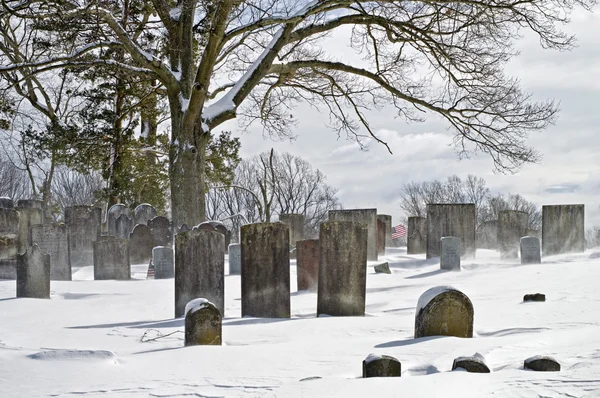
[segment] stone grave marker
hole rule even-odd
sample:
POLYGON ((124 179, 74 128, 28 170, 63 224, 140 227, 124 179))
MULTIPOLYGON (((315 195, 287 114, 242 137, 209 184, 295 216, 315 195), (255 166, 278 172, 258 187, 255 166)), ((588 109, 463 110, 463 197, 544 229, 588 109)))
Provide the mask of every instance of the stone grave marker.
POLYGON ((497 241, 501 259, 514 259, 518 258, 519 248, 519 242, 521 238, 527 234, 527 227, 529 216, 527 212, 508 210, 498 211, 498 218, 497 241))
POLYGON ((574 252, 585 252, 585 237, 584 224, 585 206, 583 205, 555 205, 551 206, 547 205, 542 206, 542 255, 546 256, 574 252))
POLYGON ((524 368, 535 371, 560 371, 561 369, 560 364, 552 357, 539 355, 528 358, 524 361, 524 368))
POLYGON ((318 285, 319 252, 319 240, 301 240, 296 242, 297 262, 297 290, 316 290, 318 285))
POLYGON ((454 359, 453 363, 452 370, 463 369, 470 373, 490 373, 490 369, 487 365, 482 355, 476 355, 468 357, 465 356, 454 359))
POLYGON ((475 238, 476 216, 476 209, 474 204, 427 204, 427 242, 426 259, 440 257, 441 253, 440 239, 445 236, 453 236, 461 239, 461 257, 474 257, 476 250, 475 238))
POLYGON ((460 246, 461 242, 460 238, 454 237, 441 237, 441 246, 440 269, 445 270, 460 271, 461 267, 461 248, 460 246))
POLYGON ((41 253, 43 252, 36 244, 30 247, 22 254, 17 256, 16 285, 16 298, 50 298, 50 255, 41 253))
POLYGON ((132 231, 134 226, 133 219, 125 214, 121 214, 115 221, 115 236, 124 239, 129 239, 129 236, 132 231))
POLYGON ((101 235, 101 215, 102 211, 100 208, 91 206, 74 206, 65 208, 65 223, 67 227, 69 254, 69 260, 71 269, 74 267, 89 266, 93 264, 93 242, 97 240, 101 235))
POLYGON ((299 241, 304 240, 304 228, 305 216, 301 214, 279 214, 279 221, 280 221, 289 227, 290 235, 290 246, 296 246, 296 242, 299 241))
POLYGON ((146 204, 141 204, 137 206, 134 210, 134 225, 141 224, 147 225, 148 221, 156 217, 157 213, 155 209, 152 205, 145 203, 146 204))
POLYGON ((386 230, 386 226, 385 222, 384 222, 379 219, 377 219, 377 250, 378 256, 381 255, 381 256, 385 255, 386 230))
POLYGON ((31 244, 37 244, 43 254, 49 254, 51 259, 50 280, 57 280, 68 281, 72 279, 71 268, 68 259, 68 246, 67 229, 65 224, 44 224, 42 225, 32 225, 30 230, 31 234, 31 244))
POLYGON ((112 236, 103 236, 94 242, 94 280, 127 280, 131 279, 131 270, 129 252, 130 241, 112 236))
POLYGON ((385 247, 391 247, 393 246, 392 237, 391 239, 392 229, 392 215, 378 214, 377 216, 378 220, 379 220, 385 223, 385 247))
POLYGON ((473 337, 473 325, 474 313, 473 306, 469 298, 464 294, 455 288, 448 286, 438 286, 429 289, 420 296, 417 306, 415 318, 415 332, 414 337, 418 338, 430 336, 447 336, 464 337, 469 338, 473 337))
POLYGON ((222 345, 222 318, 221 313, 217 307, 209 301, 203 298, 199 298, 191 301, 186 305, 185 312, 185 331, 184 346, 205 345, 222 345))
POLYGON ((231 275, 237 275, 241 274, 241 244, 230 244, 228 247, 228 251, 229 273, 231 275))
POLYGON ((371 261, 375 261, 378 259, 377 252, 377 209, 353 209, 351 210, 329 210, 328 215, 329 221, 350 221, 362 223, 368 228, 368 245, 367 260, 371 261))
POLYGON ((362 378, 379 377, 401 377, 401 363, 394 357, 386 355, 370 354, 362 363, 362 378))
POLYGON ((408 217, 407 234, 407 254, 421 254, 426 253, 427 243, 427 219, 424 217, 408 217))
POLYGON ((117 228, 116 221, 120 216, 124 214, 130 218, 131 212, 124 204, 116 204, 111 206, 107 213, 107 218, 108 234, 112 236, 117 236, 117 228))
MULTIPOLYGON (((30 238, 30 227, 34 225, 43 224, 43 213, 41 208, 35 207, 17 207, 16 210, 19 211, 19 232, 18 236, 19 246, 19 253, 23 253, 27 250, 31 243, 30 238)), ((25 202, 25 204, 34 206, 28 201, 21 200, 17 203, 25 202)))
POLYGON ((163 247, 159 246, 152 249, 152 260, 154 267, 154 279, 165 279, 174 278, 175 273, 174 262, 174 256, 173 249, 169 247, 163 247))
POLYGON ((129 237, 130 245, 130 258, 132 264, 148 264, 152 258, 152 251, 154 244, 152 233, 149 227, 143 224, 137 224, 134 228, 129 237))
POLYGON ((520 248, 521 264, 541 264, 541 259, 540 242, 539 238, 527 236, 520 239, 520 248))
POLYGON ((166 217, 158 216, 150 220, 149 220, 147 224, 150 229, 152 233, 153 239, 153 247, 160 246, 169 247, 173 247, 173 240, 171 230, 170 221, 166 217))
POLYGON ((15 260, 18 253, 19 243, 18 245, 19 229, 19 212, 14 209, 8 208, 0 208, 0 260, 15 260))

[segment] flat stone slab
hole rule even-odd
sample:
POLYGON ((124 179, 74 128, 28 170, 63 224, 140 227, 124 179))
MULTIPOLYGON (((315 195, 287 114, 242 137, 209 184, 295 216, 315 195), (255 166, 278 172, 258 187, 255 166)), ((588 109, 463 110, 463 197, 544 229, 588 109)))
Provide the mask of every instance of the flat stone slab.
POLYGON ((545 302, 545 294, 537 293, 533 294, 526 294, 523 299, 524 302, 532 302, 530 301, 537 302, 545 302))
POLYGON ((374 267, 375 273, 381 273, 390 274, 392 273, 389 267, 389 266, 388 262, 384 262, 386 263, 379 264, 374 267))
POLYGON ((490 373, 490 370, 482 356, 476 355, 475 356, 461 357, 456 358, 453 362, 452 370, 459 368, 463 369, 470 373, 490 373))
POLYGON ((524 361, 524 368, 529 369, 535 371, 560 371, 560 364, 553 358, 549 356, 541 356, 537 355, 539 356, 534 356, 529 358, 524 361))
POLYGON ((386 355, 370 354, 362 363, 363 371, 362 376, 363 378, 378 377, 401 377, 401 363, 394 357, 386 355))

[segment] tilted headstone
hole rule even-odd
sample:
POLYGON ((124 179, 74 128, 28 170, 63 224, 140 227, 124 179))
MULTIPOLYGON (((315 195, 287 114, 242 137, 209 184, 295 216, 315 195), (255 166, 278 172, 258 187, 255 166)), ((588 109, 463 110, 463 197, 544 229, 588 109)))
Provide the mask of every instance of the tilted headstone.
POLYGON ((36 225, 43 224, 43 212, 41 208, 35 207, 17 207, 16 210, 19 211, 19 232, 18 236, 19 242, 19 253, 23 253, 27 250, 31 243, 30 238, 30 226, 36 225))
POLYGON ((386 355, 370 354, 362 363, 362 378, 379 377, 401 377, 401 363, 394 357, 386 355))
POLYGON ((151 230, 148 226, 141 224, 137 224, 134 228, 129 237, 130 243, 130 259, 132 264, 148 264, 152 257, 152 250, 154 246, 154 242, 151 230))
POLYGON ((280 221, 289 227, 290 235, 290 246, 296 246, 296 241, 304 240, 304 228, 305 216, 301 214, 279 214, 279 221, 280 221))
POLYGON ((50 279, 67 281, 72 279, 71 268, 68 259, 68 246, 67 229, 65 224, 44 224, 42 225, 33 225, 30 230, 31 234, 31 243, 38 245, 43 254, 49 254, 51 261, 50 279))
POLYGON ((184 346, 205 345, 222 345, 222 318, 221 313, 216 305, 205 299, 201 298, 193 300, 186 305, 185 312, 185 323, 184 346))
POLYGON ((318 285, 319 252, 319 240, 301 240, 296 242, 297 266, 297 290, 316 290, 318 285))
POLYGON ((100 208, 91 206, 74 206, 65 208, 65 223, 67 228, 69 251, 69 260, 71 268, 75 267, 88 266, 93 265, 93 242, 97 240, 101 235, 101 217, 102 211, 100 208))
POLYGON ((129 236, 132 231, 134 226, 133 219, 125 214, 121 214, 115 221, 115 236, 124 239, 129 239, 129 236))
POLYGON ((389 267, 389 263, 387 262, 385 262, 374 266, 374 269, 375 273, 379 273, 392 274, 392 273, 389 267))
POLYGON ((187 303, 196 297, 203 297, 215 304, 223 314, 224 312, 224 237, 220 232, 201 229, 196 229, 175 235, 175 316, 179 317, 183 315, 187 303))
POLYGON ((444 236, 452 236, 461 238, 461 257, 474 257, 476 252, 475 239, 476 213, 476 209, 474 204, 427 204, 427 243, 426 258, 440 257, 441 253, 440 239, 444 236))
POLYGON ((477 248, 492 250, 498 250, 498 220, 491 220, 489 221, 483 222, 477 227, 476 232, 476 244, 477 248))
POLYGON ((519 242, 521 237, 526 236, 529 217, 528 213, 520 211, 505 210, 498 212, 498 218, 497 241, 501 259, 514 259, 518 258, 519 248, 519 242))
POLYGON ((323 314, 334 316, 363 316, 365 311, 366 273, 368 229, 364 223, 345 221, 340 222, 328 222, 320 224, 320 251, 317 306, 317 316, 323 314))
POLYGON ((156 247, 157 246, 172 247, 173 243, 170 221, 165 217, 161 216, 158 216, 146 222, 152 233, 153 239, 153 246, 156 247))
POLYGON ((407 234, 407 254, 422 254, 426 253, 427 241, 427 219, 424 217, 408 217, 407 234))
POLYGON ((256 223, 241 226, 241 309, 242 317, 247 316, 273 318, 289 318, 291 314, 290 303, 289 227, 282 223, 256 223))
POLYGON ((17 256, 16 287, 16 297, 21 298, 50 298, 50 255, 44 253, 36 244, 27 248, 26 252, 17 256))
POLYGON ((385 229, 386 233, 385 238, 385 247, 392 247, 393 245, 391 236, 392 232, 392 215, 378 214, 377 217, 380 220, 385 223, 385 229))
POLYGON ((94 242, 94 280, 127 280, 131 279, 131 270, 129 252, 129 247, 130 243, 128 240, 119 238, 112 236, 103 236, 94 242))
POLYGON ((173 249, 169 247, 159 247, 161 246, 152 248, 152 260, 154 267, 154 279, 163 279, 174 278, 175 273, 174 262, 174 256, 173 249))
POLYGON ((139 204, 134 210, 134 225, 141 224, 147 225, 147 222, 157 216, 156 209, 152 205, 148 204, 139 204))
POLYGON ((116 204, 111 206, 107 213, 108 234, 112 236, 118 236, 116 221, 121 215, 125 215, 129 217, 131 213, 130 209, 126 206, 122 204, 116 204))
POLYGON ((546 205, 542 206, 542 255, 547 256, 565 253, 576 252, 584 252, 585 248, 584 218, 585 210, 585 206, 583 205, 546 205))
POLYGON ((351 210, 329 210, 328 215, 329 221, 349 221, 362 223, 367 227, 368 233, 367 260, 372 261, 376 261, 378 257, 377 254, 377 209, 355 209, 351 210))
POLYGON ((381 256, 385 255, 385 251, 386 231, 386 224, 382 221, 378 219, 377 220, 377 248, 378 256, 381 255, 381 256))
POLYGON ((0 208, 7 208, 11 209, 14 208, 14 203, 12 199, 8 197, 0 197, 0 208))
POLYGON ((241 274, 241 244, 230 244, 228 247, 228 251, 229 275, 237 275, 241 274))
POLYGON ((448 286, 439 286, 431 288, 422 294, 418 301, 415 318, 415 338, 431 336, 447 336, 464 337, 469 338, 473 337, 473 325, 474 313, 473 306, 469 298, 464 294, 455 288, 448 286))
POLYGON ((441 237, 441 244, 440 269, 445 270, 460 271, 461 267, 461 248, 460 246, 461 242, 460 238, 454 237, 441 237))
POLYGON ((520 250, 521 264, 541 264, 541 257, 540 242, 539 238, 527 236, 520 239, 520 250))

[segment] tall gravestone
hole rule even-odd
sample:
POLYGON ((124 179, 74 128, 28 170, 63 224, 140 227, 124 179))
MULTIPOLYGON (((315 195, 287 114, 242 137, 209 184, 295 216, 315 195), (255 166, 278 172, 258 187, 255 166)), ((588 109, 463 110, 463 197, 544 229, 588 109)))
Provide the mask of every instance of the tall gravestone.
POLYGON ((474 257, 476 251, 475 238, 476 216, 476 209, 474 204, 427 204, 427 243, 426 258, 440 257, 440 244, 442 236, 452 236, 461 238, 461 257, 474 257))
POLYGON ((514 259, 518 258, 520 237, 526 236, 529 217, 528 213, 520 211, 505 210, 498 212, 498 218, 497 241, 501 259, 514 259))
POLYGON ((354 209, 352 210, 329 210, 328 215, 329 221, 347 221, 363 223, 367 227, 368 233, 367 260, 376 261, 378 257, 377 254, 377 209, 354 209))
POLYGON ((177 234, 175 238, 175 316, 179 317, 183 315, 187 303, 198 297, 203 297, 215 304, 220 311, 224 314, 224 236, 220 232, 203 229, 195 229, 190 231, 177 234))
POLYGON ((11 209, 14 208, 14 202, 11 198, 7 197, 0 197, 0 208, 7 208, 11 209))
POLYGON ((473 327, 474 313, 473 306, 469 298, 465 294, 450 286, 438 286, 429 289, 421 295, 418 301, 415 317, 415 332, 414 337, 418 338, 430 336, 447 336, 464 337, 469 338, 473 337, 473 327))
POLYGON ((483 222, 477 227, 476 232, 476 244, 477 248, 492 250, 498 250, 498 220, 491 220, 489 221, 483 222))
POLYGON ((107 218, 108 234, 112 236, 118 236, 117 227, 117 219, 123 215, 130 216, 131 212, 125 205, 121 204, 116 204, 111 206, 107 213, 107 218))
POLYGON ((527 236, 520 239, 520 250, 521 264, 541 264, 541 251, 540 242, 539 238, 527 236))
POLYGON ((154 266, 155 272, 154 279, 165 279, 174 278, 175 273, 174 262, 174 256, 173 249, 169 247, 163 247, 159 246, 152 249, 152 261, 154 266))
POLYGON ((132 264, 145 264, 149 263, 152 257, 152 250, 154 246, 154 241, 152 233, 149 227, 143 224, 137 224, 134 228, 129 237, 130 243, 130 259, 132 264))
POLYGON ((101 215, 102 211, 100 208, 91 206, 75 206, 65 208, 65 223, 67 227, 69 254, 69 261, 71 269, 74 267, 89 266, 93 264, 93 242, 97 240, 101 234, 101 215))
POLYGON ((441 244, 440 269, 445 270, 456 271, 460 271, 461 267, 461 256, 460 239, 455 237, 441 237, 441 244))
POLYGON ((50 256, 44 253, 36 244, 27 248, 25 252, 17 257, 16 286, 16 297, 21 298, 50 298, 50 256))
POLYGON ((385 247, 392 247, 392 240, 391 236, 392 232, 392 215, 378 214, 377 217, 380 220, 385 223, 385 247))
POLYGON ((241 279, 242 289, 241 306, 242 316, 274 318, 289 318, 291 314, 290 305, 289 227, 282 223, 256 223, 241 226, 241 279))
POLYGON ((385 250, 386 244, 385 246, 386 236, 386 226, 384 222, 379 219, 377 219, 377 248, 378 256, 381 255, 381 256, 385 255, 385 250))
POLYGON ((365 311, 366 279, 366 268, 368 240, 368 230, 365 224, 357 222, 339 221, 322 223, 320 227, 320 243, 318 281, 317 315, 325 314, 333 316, 363 316, 365 311))
POLYGON ((132 218, 125 214, 121 214, 115 221, 115 235, 113 235, 122 239, 129 239, 129 236, 132 231, 134 226, 132 218))
POLYGON ((50 280, 60 280, 67 281, 72 279, 71 267, 69 266, 68 255, 68 246, 67 229, 65 224, 45 224, 41 225, 33 225, 30 230, 31 234, 31 244, 37 244, 43 254, 49 254, 51 259, 50 280))
POLYGON ((585 242, 584 219, 585 208, 582 203, 581 205, 546 205, 542 206, 542 255, 546 256, 574 252, 584 252, 585 248, 585 242))
POLYGON ((21 200, 17 202, 29 206, 27 207, 21 207, 17 206, 17 211, 19 211, 19 232, 18 236, 19 240, 19 253, 24 253, 30 245, 30 226, 43 224, 43 213, 41 208, 37 207, 33 207, 36 203, 28 203, 36 201, 28 201, 21 200))
POLYGON ((172 237, 170 221, 165 217, 161 216, 158 216, 146 222, 152 233, 153 239, 153 247, 160 246, 169 247, 173 247, 173 237, 172 237))
POLYGON ((427 239, 427 219, 424 217, 408 217, 407 244, 407 254, 421 254, 426 253, 427 239))
POLYGON ((129 252, 129 240, 119 238, 112 236, 102 236, 94 242, 94 280, 127 280, 131 279, 131 270, 129 252))
POLYGON ((304 240, 304 228, 305 216, 301 214, 281 214, 279 217, 279 221, 280 221, 289 227, 290 235, 290 246, 296 246, 296 241, 304 240))
POLYGON ((241 274, 241 244, 230 244, 228 247, 228 251, 229 273, 231 275, 237 275, 241 274))
POLYGON ((297 290, 316 290, 318 285, 319 252, 319 240, 302 240, 296 242, 297 266, 297 290))
POLYGON ((134 225, 141 224, 147 225, 147 222, 157 216, 157 212, 153 206, 149 204, 139 204, 134 210, 134 225))
POLYGON ((16 260, 19 250, 19 212, 12 208, 0 208, 0 279, 16 279, 16 260))

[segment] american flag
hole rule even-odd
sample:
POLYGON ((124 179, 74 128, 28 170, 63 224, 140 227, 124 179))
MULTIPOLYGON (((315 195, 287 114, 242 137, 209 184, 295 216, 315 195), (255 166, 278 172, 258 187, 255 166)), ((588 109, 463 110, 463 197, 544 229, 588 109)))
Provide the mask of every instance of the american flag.
POLYGON ((406 236, 406 229, 404 225, 397 225, 392 228, 392 233, 391 238, 394 239, 400 238, 404 236, 406 236))

